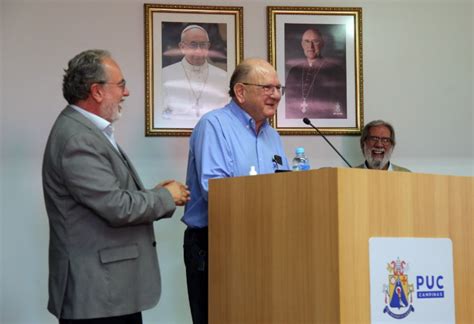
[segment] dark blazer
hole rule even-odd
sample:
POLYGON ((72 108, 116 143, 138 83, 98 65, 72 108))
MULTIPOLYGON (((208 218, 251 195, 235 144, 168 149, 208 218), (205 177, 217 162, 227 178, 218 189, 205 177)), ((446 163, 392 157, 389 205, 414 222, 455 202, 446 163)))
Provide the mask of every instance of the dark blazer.
POLYGON ((120 154, 97 127, 81 114, 68 106, 61 112, 51 131, 44 154, 43 167, 43 188, 50 229, 49 258, 49 295, 48 310, 58 318, 75 319, 118 316, 137 312, 156 306, 161 292, 160 277, 153 226, 153 221, 172 215, 176 207, 171 194, 165 188, 145 190, 134 168, 124 153, 120 154))
POLYGON ((341 63, 334 59, 324 58, 324 62, 320 69, 316 68, 310 68, 306 61, 290 68, 286 81, 286 90, 284 98, 285 102, 286 118, 295 119, 300 119, 304 117, 312 118, 331 119, 343 119, 347 118, 346 72, 341 63), (307 104, 307 111, 302 112, 303 95, 307 96, 306 100, 307 104), (302 86, 305 82, 305 87, 302 86))

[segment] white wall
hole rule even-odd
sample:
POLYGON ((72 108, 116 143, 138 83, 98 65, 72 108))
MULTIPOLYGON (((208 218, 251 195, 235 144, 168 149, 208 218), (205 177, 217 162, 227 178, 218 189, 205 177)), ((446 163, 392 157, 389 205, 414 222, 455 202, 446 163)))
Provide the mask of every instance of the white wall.
MULTIPOLYGON (((3 21, 3 0, 0 0, 0 66, 0 283, 4 282, 3 281, 3 236, 4 238, 3 231, 3 184, 4 182, 3 171, 3 122, 3 80, 3 32, 4 28, 3 21)), ((1 314, 3 314, 3 294, 0 294, 0 321, 2 318, 1 314)))
MULTIPOLYGON (((188 137, 144 137, 144 43, 143 0, 3 0, 0 4, 0 81, 1 215, 1 324, 54 323, 54 319, 45 309, 47 301, 47 274, 48 224, 43 202, 40 171, 43 150, 49 130, 58 113, 65 105, 61 92, 62 71, 69 59, 82 50, 90 48, 104 48, 110 50, 120 64, 132 95, 126 100, 124 116, 117 126, 117 139, 132 159, 147 186, 153 186, 158 180, 170 178, 185 179, 188 137)), ((266 20, 266 5, 337 6, 363 6, 363 48, 365 121, 381 118, 391 121, 397 130, 398 143, 393 161, 417 172, 474 176, 473 101, 473 5, 471 1, 450 0, 440 1, 413 0, 385 1, 380 0, 342 1, 224 1, 208 0, 207 5, 244 5, 244 55, 267 57, 266 20)), ((182 258, 182 236, 184 227, 179 220, 183 213, 181 208, 171 220, 159 221, 155 226, 159 243, 159 256, 162 268, 163 294, 158 307, 144 313, 145 323, 190 323, 182 258)), ((345 165, 318 136, 284 136, 283 141, 289 158, 297 145, 304 145, 314 167, 345 165)), ((362 162, 357 137, 330 136, 333 142, 353 164, 362 162)), ((186 4, 203 2, 189 0, 172 2, 186 4)))

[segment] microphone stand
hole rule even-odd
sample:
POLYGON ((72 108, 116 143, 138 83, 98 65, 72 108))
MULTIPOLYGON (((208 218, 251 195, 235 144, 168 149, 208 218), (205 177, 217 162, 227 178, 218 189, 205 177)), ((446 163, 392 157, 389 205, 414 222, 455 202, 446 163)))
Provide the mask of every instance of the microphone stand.
POLYGON ((308 125, 315 129, 318 133, 318 134, 322 136, 322 137, 332 148, 343 160, 351 169, 352 167, 349 163, 341 154, 331 143, 320 131, 318 128, 313 125, 309 119, 305 117, 304 119, 303 117, 303 122, 308 125))

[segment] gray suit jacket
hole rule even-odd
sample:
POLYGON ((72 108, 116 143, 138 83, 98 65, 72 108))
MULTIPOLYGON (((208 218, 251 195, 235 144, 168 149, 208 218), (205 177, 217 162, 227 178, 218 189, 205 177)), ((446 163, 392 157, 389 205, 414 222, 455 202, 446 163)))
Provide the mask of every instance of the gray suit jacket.
POLYGON ((156 306, 161 292, 161 285, 153 226, 153 221, 172 215, 176 207, 171 194, 165 188, 145 190, 135 170, 126 156, 119 153, 96 126, 68 105, 60 114, 51 131, 44 154, 43 167, 43 188, 50 229, 49 260, 49 295, 48 310, 58 318, 75 319, 118 316, 137 312, 156 306))
MULTIPOLYGON (((404 172, 412 172, 408 169, 400 166, 394 165, 396 164, 391 163, 393 170, 393 171, 404 172)), ((365 162, 362 164, 357 166, 356 168, 362 168, 362 169, 366 168, 365 162)))

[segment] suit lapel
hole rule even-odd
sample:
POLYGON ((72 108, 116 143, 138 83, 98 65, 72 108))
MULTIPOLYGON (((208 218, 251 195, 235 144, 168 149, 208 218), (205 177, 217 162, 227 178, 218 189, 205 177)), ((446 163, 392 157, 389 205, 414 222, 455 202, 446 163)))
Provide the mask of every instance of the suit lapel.
POLYGON ((118 144, 118 147, 120 152, 121 158, 129 170, 131 175, 135 182, 138 188, 138 189, 143 190, 145 189, 143 184, 140 179, 136 171, 125 152, 122 149, 118 144))
POLYGON ((68 106, 63 111, 64 115, 75 120, 76 121, 81 124, 88 128, 91 132, 97 135, 97 137, 101 139, 104 144, 108 146, 115 151, 120 158, 120 154, 102 132, 99 128, 88 119, 80 113, 70 106, 68 106))
POLYGON ((86 127, 100 138, 102 142, 110 148, 120 159, 128 169, 138 189, 143 190, 145 189, 135 169, 128 158, 128 157, 118 144, 119 152, 100 130, 89 120, 80 113, 70 106, 68 106, 63 110, 63 114, 68 117, 73 119, 86 127))

